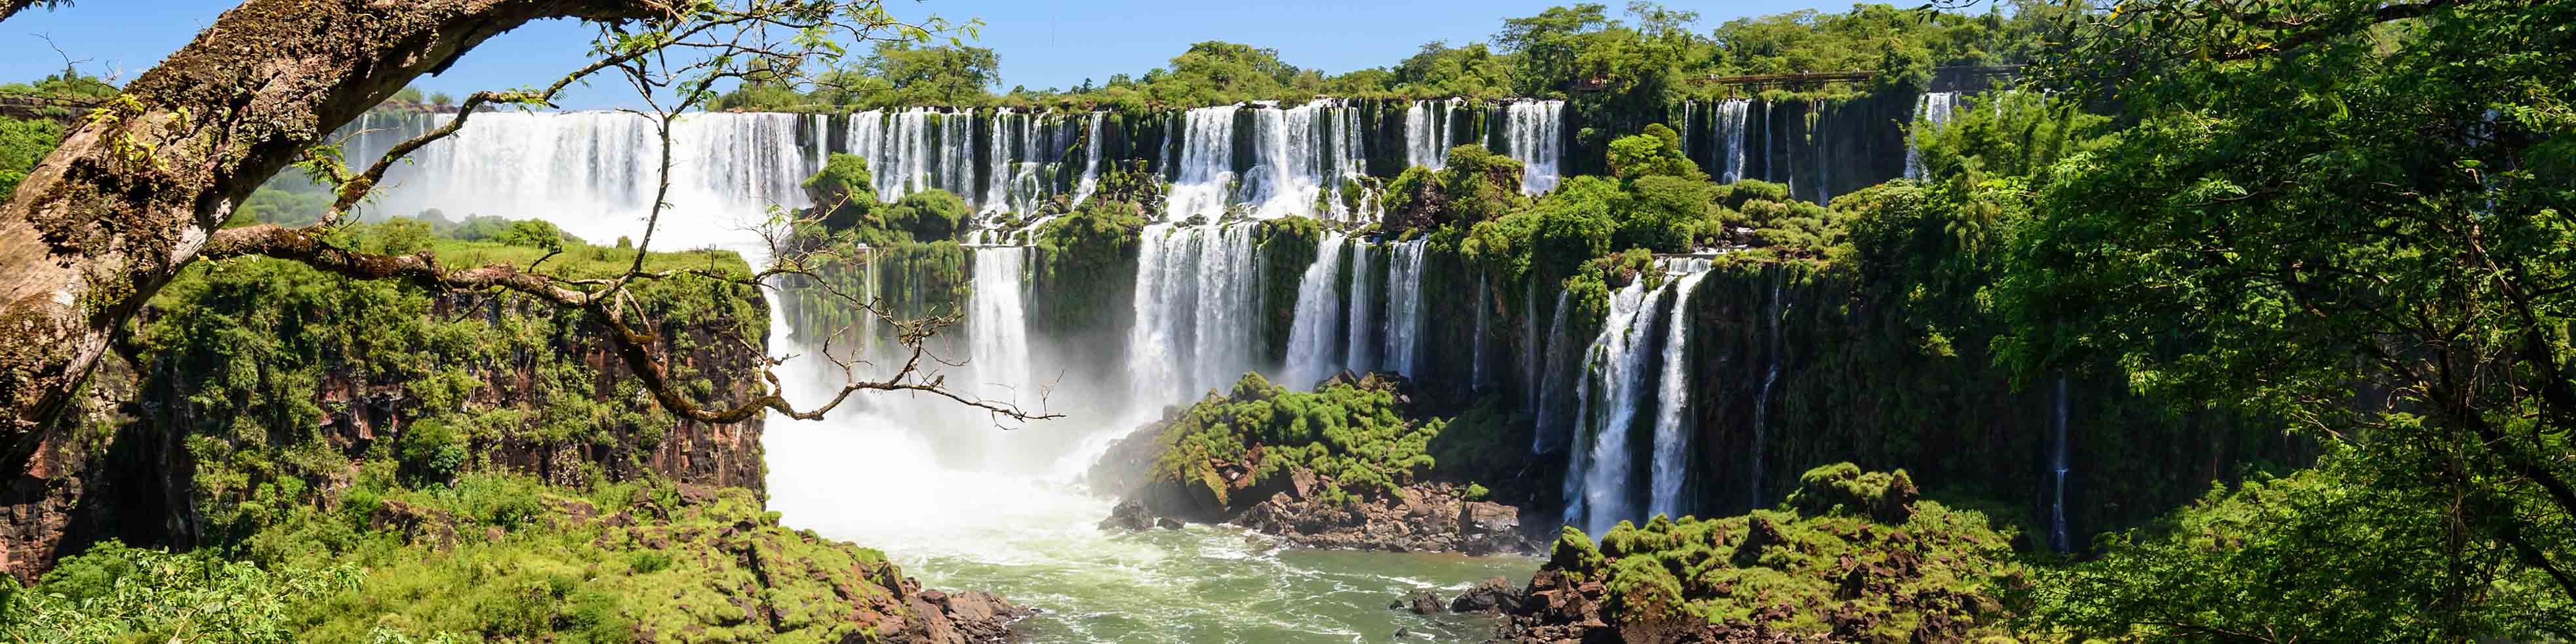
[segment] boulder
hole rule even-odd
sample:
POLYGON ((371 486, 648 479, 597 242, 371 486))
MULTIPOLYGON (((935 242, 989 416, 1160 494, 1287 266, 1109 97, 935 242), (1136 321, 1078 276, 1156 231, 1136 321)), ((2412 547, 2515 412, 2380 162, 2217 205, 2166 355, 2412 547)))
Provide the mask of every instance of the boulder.
POLYGON ((1393 610, 1407 610, 1415 614, 1422 615, 1438 614, 1445 610, 1436 593, 1427 589, 1417 589, 1409 592, 1388 607, 1393 610))
POLYGON ((1471 555, 1485 555, 1500 552, 1521 550, 1520 524, 1516 507, 1485 501, 1469 501, 1461 504, 1456 527, 1459 550, 1471 555))
POLYGON ((1481 582, 1458 595, 1450 604, 1449 610, 1459 613, 1473 613, 1490 612, 1515 613, 1520 600, 1520 592, 1505 577, 1493 577, 1481 582))

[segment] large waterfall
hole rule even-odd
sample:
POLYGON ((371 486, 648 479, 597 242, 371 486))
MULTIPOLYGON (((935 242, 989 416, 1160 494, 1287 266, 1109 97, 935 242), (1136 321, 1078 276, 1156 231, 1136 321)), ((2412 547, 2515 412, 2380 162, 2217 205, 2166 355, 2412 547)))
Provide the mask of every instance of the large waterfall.
POLYGON ((1503 106, 1503 153, 1523 163, 1523 191, 1532 194, 1551 192, 1558 183, 1564 143, 1563 100, 1541 100, 1513 102, 1503 106))
POLYGON ((1230 385, 1238 375, 1257 367, 1255 341, 1259 336, 1259 273, 1253 244, 1252 223, 1219 226, 1155 225, 1144 230, 1134 297, 1135 326, 1130 336, 1129 367, 1134 394, 1142 401, 1168 400, 1230 385))
POLYGON ((1603 328, 1586 351, 1584 368, 1577 381, 1577 433, 1566 482, 1566 519, 1597 535, 1623 520, 1641 519, 1631 438, 1648 403, 1656 404, 1646 498, 1653 512, 1678 512, 1688 448, 1684 425, 1687 412, 1688 369, 1673 366, 1686 361, 1686 344, 1672 339, 1686 337, 1688 292, 1710 266, 1708 260, 1691 258, 1658 260, 1658 269, 1669 274, 1661 285, 1648 290, 1645 275, 1614 292, 1603 328), (1657 346, 1653 326, 1659 318, 1667 326, 1666 341, 1657 346), (1669 299, 1671 303, 1659 317, 1654 304, 1669 299))
POLYGON ((1341 348, 1338 336, 1343 309, 1337 282, 1344 248, 1348 240, 1339 232, 1327 236, 1320 244, 1316 261, 1308 267, 1301 279, 1287 352, 1287 363, 1282 376, 1285 385, 1294 388, 1306 388, 1324 379, 1340 368, 1337 359, 1341 348))
MULTIPOLYGON (((640 234, 640 223, 653 205, 662 145, 653 119, 621 112, 489 113, 474 115, 458 132, 413 152, 406 163, 394 164, 367 213, 411 216, 434 208, 451 220, 476 215, 546 219, 593 241, 640 234)), ((800 116, 788 114, 691 113, 671 122, 671 212, 689 214, 663 218, 660 240, 700 240, 726 237, 725 231, 760 221, 765 206, 801 207, 807 204, 798 182, 817 170, 809 150, 800 148, 796 135, 800 116)), ((347 155, 352 166, 371 163, 397 142, 427 131, 450 115, 370 113, 355 124, 347 155)), ((697 246, 700 242, 658 243, 661 248, 697 246)))
POLYGON ((1331 99, 1323 99, 1287 109, 1264 104, 1206 107, 1189 110, 1181 118, 1177 148, 1172 153, 1171 182, 1166 201, 1166 218, 1174 222, 1195 217, 1214 222, 1237 210, 1252 218, 1269 219, 1290 216, 1308 216, 1320 219, 1351 220, 1363 214, 1341 197, 1345 184, 1365 174, 1364 140, 1358 110, 1331 99), (1237 151, 1239 124, 1248 121, 1249 133, 1242 140, 1252 148, 1237 151), (1237 168, 1237 158, 1250 158, 1250 166, 1237 168))

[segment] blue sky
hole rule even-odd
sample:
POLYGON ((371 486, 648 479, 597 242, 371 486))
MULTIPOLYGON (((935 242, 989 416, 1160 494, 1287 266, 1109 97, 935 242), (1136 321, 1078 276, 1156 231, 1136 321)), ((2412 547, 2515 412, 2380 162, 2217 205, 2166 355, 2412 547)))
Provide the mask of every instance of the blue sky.
MULTIPOLYGON (((1086 77, 1100 83, 1115 73, 1142 74, 1199 41, 1224 40, 1277 49, 1288 63, 1333 73, 1392 64, 1434 39, 1457 44, 1487 41, 1505 18, 1531 15, 1558 3, 1541 0, 1491 0, 1475 3, 1392 0, 1310 0, 1296 3, 1265 0, 1095 0, 1079 2, 1036 0, 890 0, 888 8, 903 17, 981 18, 986 24, 976 45, 995 48, 1002 62, 1002 90, 1018 84, 1035 89, 1078 86, 1086 77)), ((61 59, 38 35, 47 36, 91 74, 119 68, 128 81, 189 41, 233 3, 214 0, 81 0, 70 8, 51 12, 32 9, 0 25, 0 82, 29 81, 61 69, 61 59)), ((460 95, 478 89, 502 89, 546 82, 580 65, 590 32, 574 22, 534 24, 494 39, 465 56, 449 73, 415 82, 422 89, 460 95)), ((1668 6, 1700 11, 1702 30, 1731 18, 1813 8, 1840 10, 1849 5, 1818 5, 1790 0, 1746 0, 1722 4, 1673 1, 1668 6)), ((563 104, 574 109, 626 104, 632 95, 620 83, 605 82, 596 88, 575 88, 563 104)))

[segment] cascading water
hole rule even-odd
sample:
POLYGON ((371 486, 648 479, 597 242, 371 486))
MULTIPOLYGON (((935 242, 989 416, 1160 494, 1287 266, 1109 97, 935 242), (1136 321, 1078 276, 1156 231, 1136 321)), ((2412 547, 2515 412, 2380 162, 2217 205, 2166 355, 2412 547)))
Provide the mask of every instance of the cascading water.
MULTIPOLYGON (((390 170, 366 214, 411 216, 435 208, 452 220, 474 215, 547 219, 574 234, 595 241, 642 234, 637 224, 652 207, 663 147, 652 118, 623 112, 491 113, 478 115, 454 134, 418 149, 390 170)), ((668 212, 689 214, 661 218, 656 248, 674 249, 739 237, 738 229, 764 220, 767 205, 798 209, 808 205, 799 183, 819 168, 797 144, 798 114, 689 113, 670 123, 672 158, 668 212)), ((348 148, 351 164, 370 164, 394 144, 445 122, 442 114, 381 115, 363 118, 360 131, 382 130, 357 137, 348 148)))
POLYGON ((1783 298, 1786 279, 1786 273, 1777 267, 1770 269, 1773 273, 1771 308, 1765 320, 1766 373, 1756 397, 1752 439, 1748 453, 1750 480, 1748 487, 1753 504, 1758 506, 1764 503, 1765 471, 1768 424, 1768 404, 1772 389, 1780 374, 1780 364, 1785 345, 1781 330, 1781 324, 1786 312, 1786 303, 1783 298))
POLYGON ((1183 114, 1180 140, 1172 160, 1171 182, 1166 193, 1166 220, 1178 222, 1195 216, 1210 222, 1221 220, 1237 206, 1249 217, 1265 219, 1305 215, 1321 219, 1348 220, 1366 215, 1340 198, 1344 185, 1365 175, 1365 159, 1358 111, 1329 98, 1285 109, 1265 104, 1195 108, 1183 114), (1252 148, 1242 151, 1252 164, 1239 174, 1235 169, 1238 121, 1247 122, 1251 129, 1244 139, 1252 148))
POLYGON ((1691 385, 1686 350, 1689 334, 1689 303, 1696 286, 1707 274, 1709 259, 1694 259, 1681 262, 1676 268, 1680 274, 1673 285, 1673 303, 1666 315, 1666 330, 1659 383, 1650 484, 1649 516, 1659 514, 1677 518, 1683 514, 1684 483, 1687 479, 1690 430, 1689 406, 1691 385))
POLYGON ((1539 100, 1514 102, 1503 106, 1504 154, 1523 163, 1523 192, 1530 194, 1541 194, 1553 190, 1559 181, 1558 170, 1563 152, 1563 100, 1539 100))
POLYGON ((1486 325, 1490 303, 1489 291, 1484 278, 1480 272, 1475 281, 1476 285, 1476 299, 1473 314, 1475 318, 1474 330, 1471 339, 1472 346, 1470 390, 1474 392, 1481 392, 1485 387, 1485 370, 1487 335, 1486 325))
POLYGON ((1689 294, 1711 266, 1706 258, 1659 259, 1657 269, 1669 275, 1662 285, 1648 291, 1643 277, 1615 292, 1604 328, 1587 351, 1586 376, 1578 382, 1578 419, 1583 429, 1570 463, 1567 521, 1581 520, 1588 532, 1601 533, 1622 520, 1680 514, 1688 446, 1686 430, 1689 381, 1685 351, 1689 294), (1630 438, 1636 428, 1638 416, 1649 399, 1656 403, 1648 476, 1648 512, 1641 515, 1634 506, 1637 496, 1630 486, 1634 476, 1630 438), (1659 319, 1653 306, 1669 293, 1671 303, 1660 318, 1666 331, 1660 350, 1651 342, 1653 324, 1659 319), (1649 369, 1659 360, 1663 369, 1649 369))
POLYGON ((1345 353, 1345 368, 1356 373, 1364 373, 1378 369, 1375 339, 1371 332, 1379 327, 1374 310, 1375 293, 1373 289, 1376 282, 1371 279, 1373 248, 1362 240, 1355 240, 1357 246, 1353 251, 1349 288, 1347 349, 1345 353))
MULTIPOLYGON (((970 338, 967 362, 973 374, 973 385, 967 392, 983 399, 1010 404, 1024 409, 1039 410, 1042 393, 1031 379, 1032 367, 1026 329, 1027 316, 1023 306, 1022 280, 1028 249, 1021 247, 985 247, 973 249, 971 303, 966 324, 970 338)), ((992 470, 1008 465, 999 456, 1009 448, 997 443, 999 431, 983 431, 985 469, 992 470)))
POLYGON ((1732 183, 1744 179, 1747 170, 1745 140, 1748 127, 1747 119, 1751 103, 1750 99, 1729 99, 1719 103, 1713 115, 1716 126, 1716 136, 1724 145, 1719 157, 1724 166, 1718 174, 1721 183, 1732 183))
POLYGON ((1093 111, 1086 118, 1086 133, 1082 143, 1086 156, 1081 177, 1078 181, 1071 205, 1078 208, 1097 190, 1101 163, 1101 147, 1104 143, 1103 136, 1103 129, 1107 114, 1105 111, 1093 111))
POLYGON ((1567 522, 1581 521, 1587 533, 1603 534, 1622 519, 1631 518, 1629 483, 1631 475, 1629 437, 1642 393, 1647 354, 1641 341, 1647 326, 1638 323, 1651 298, 1642 278, 1614 292, 1603 329, 1586 351, 1585 376, 1577 384, 1577 434, 1567 477, 1567 522))
POLYGON ((933 189, 943 190, 971 200, 981 196, 972 170, 974 161, 974 115, 927 107, 902 109, 890 112, 868 111, 852 115, 846 126, 849 151, 867 159, 878 199, 890 203, 910 194, 933 189))
POLYGON ((1230 386, 1236 376, 1254 367, 1254 339, 1259 337, 1257 310, 1260 285, 1250 223, 1224 226, 1151 226, 1144 232, 1134 301, 1136 325, 1131 332, 1129 366, 1134 394, 1139 401, 1164 401, 1194 398, 1198 392, 1230 386))
POLYGON ((1564 396, 1561 387, 1552 387, 1545 383, 1567 372, 1570 350, 1568 339, 1568 292, 1560 290, 1556 299, 1546 343, 1547 357, 1543 372, 1532 377, 1528 384, 1537 414, 1533 453, 1545 453, 1566 444, 1570 430, 1561 410, 1564 396))
POLYGON ((1453 98, 1436 100, 1417 100, 1412 102, 1405 113, 1404 128, 1407 166, 1436 170, 1445 168, 1448 152, 1456 138, 1453 128, 1454 114, 1464 101, 1453 98))
POLYGON ((1410 376, 1418 376, 1417 363, 1421 356, 1420 334, 1423 328, 1421 280, 1428 239, 1419 238, 1393 246, 1387 273, 1387 301, 1386 335, 1382 369, 1410 376))
POLYGON ((1337 282, 1343 251, 1348 239, 1339 233, 1332 233, 1320 243, 1317 259, 1307 269, 1302 277, 1287 350, 1287 363, 1282 377, 1286 386, 1303 389, 1321 381, 1338 369, 1337 337, 1342 311, 1337 282))
POLYGON ((1225 216, 1232 186, 1237 176, 1233 169, 1234 124, 1239 105, 1192 108, 1183 115, 1178 155, 1172 165, 1172 176, 1165 192, 1166 220, 1176 222, 1195 216, 1214 222, 1225 216))
POLYGON ((1919 97, 1913 116, 1912 122, 1908 124, 1907 153, 1903 178, 1920 180, 1926 177, 1916 137, 1928 133, 1918 129, 1918 124, 1927 124, 1934 129, 1945 125, 1951 120, 1956 92, 1926 92, 1919 97))

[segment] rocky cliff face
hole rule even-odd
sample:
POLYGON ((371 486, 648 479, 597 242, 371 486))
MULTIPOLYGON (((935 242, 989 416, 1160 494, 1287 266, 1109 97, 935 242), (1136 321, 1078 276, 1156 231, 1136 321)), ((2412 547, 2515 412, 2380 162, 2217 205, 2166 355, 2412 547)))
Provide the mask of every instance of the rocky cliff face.
MULTIPOLYGON (((638 389, 595 323, 514 297, 478 294, 423 295, 388 285, 348 282, 268 261, 262 268, 193 276, 153 303, 130 341, 90 379, 77 411, 46 433, 42 447, 0 492, 0 567, 28 581, 55 561, 102 539, 185 548, 221 536, 236 504, 252 500, 262 485, 290 478, 319 497, 344 484, 372 449, 401 454, 424 441, 404 439, 417 428, 433 426, 448 442, 427 446, 458 458, 450 467, 520 472, 560 485, 657 477, 679 483, 761 489, 760 419, 724 427, 681 421, 660 412, 638 389), (304 467, 313 458, 344 464, 345 470, 304 467)), ((653 307, 666 363, 708 400, 738 399, 748 392, 762 349, 739 341, 741 328, 765 329, 757 292, 698 291, 698 308, 653 307)))

